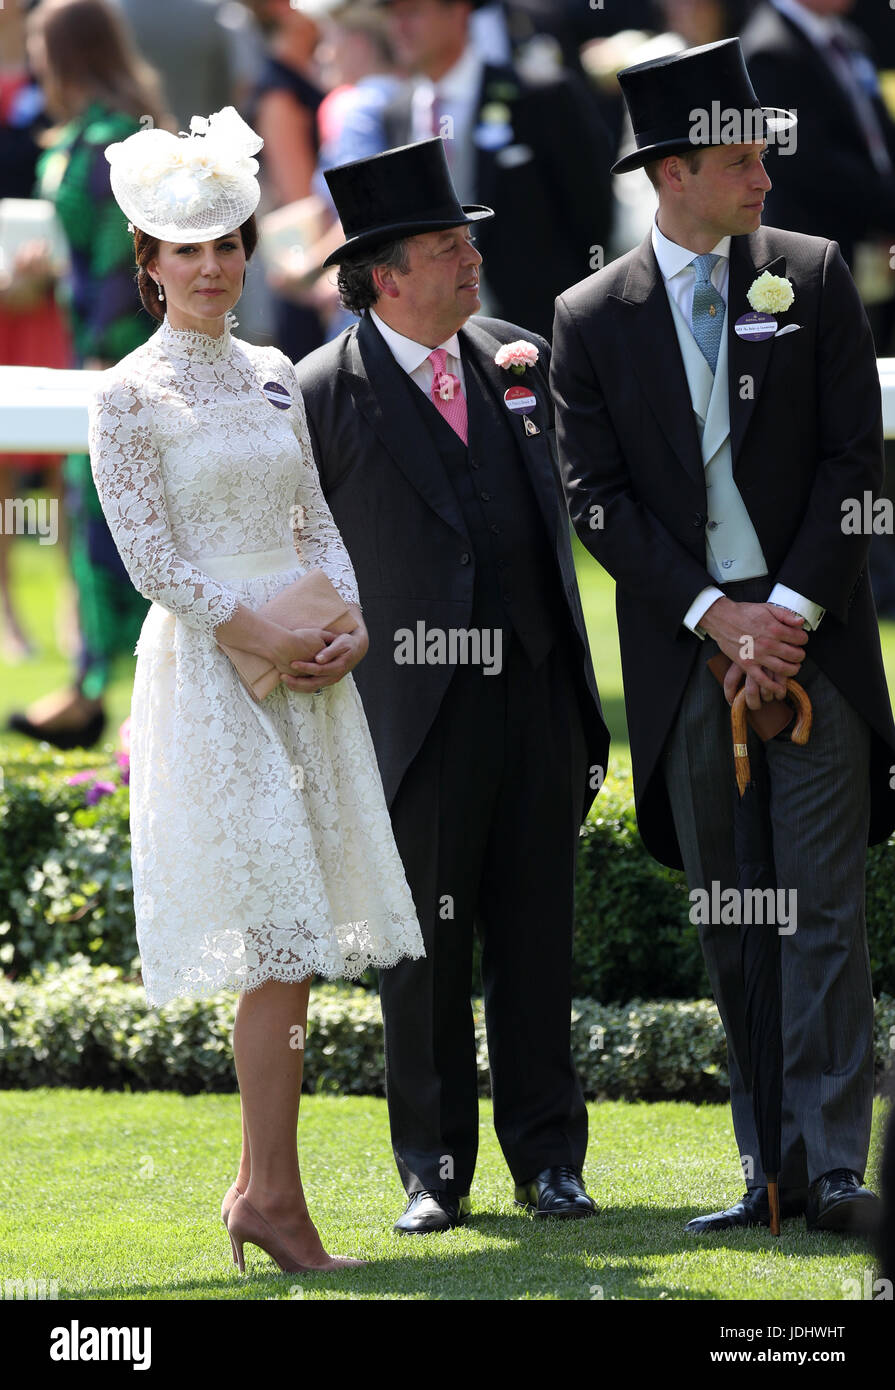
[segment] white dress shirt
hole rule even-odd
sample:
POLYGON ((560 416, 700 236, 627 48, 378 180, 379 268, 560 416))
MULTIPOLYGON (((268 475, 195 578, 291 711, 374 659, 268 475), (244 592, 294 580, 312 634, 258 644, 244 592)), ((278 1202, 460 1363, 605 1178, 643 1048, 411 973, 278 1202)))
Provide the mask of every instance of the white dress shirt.
POLYGON ((473 132, 483 75, 483 64, 474 47, 469 43, 455 65, 434 84, 427 76, 416 79, 413 90, 411 123, 414 141, 442 134, 439 123, 448 117, 451 123, 445 138, 445 151, 460 203, 474 203, 476 170, 473 132))
MULTIPOLYGON (((371 308, 370 317, 390 349, 396 361, 422 391, 431 399, 434 376, 434 369, 428 355, 435 350, 401 334, 387 324, 371 308)), ((456 333, 437 346, 446 350, 446 370, 452 373, 459 379, 462 393, 465 397, 465 380, 461 358, 458 335, 456 333)))
MULTIPOLYGON (((692 263, 696 253, 672 241, 663 234, 654 218, 652 229, 652 244, 668 296, 674 301, 692 329, 692 310, 696 273, 692 263)), ((824 611, 820 606, 784 585, 776 583, 767 601, 797 612, 805 621, 805 628, 810 631, 818 626, 824 611)), ((707 635, 699 625, 700 618, 716 600, 725 596, 717 586, 707 586, 697 594, 683 618, 683 624, 702 639, 707 635)), ((721 238, 711 251, 720 257, 712 270, 711 282, 727 305, 731 236, 721 238)))

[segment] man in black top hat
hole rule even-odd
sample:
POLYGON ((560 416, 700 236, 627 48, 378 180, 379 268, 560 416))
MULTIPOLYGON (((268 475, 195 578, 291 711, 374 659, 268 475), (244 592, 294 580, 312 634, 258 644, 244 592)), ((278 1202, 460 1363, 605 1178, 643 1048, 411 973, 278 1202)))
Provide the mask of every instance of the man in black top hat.
POLYGON ((790 895, 779 918, 784 1058, 782 1199, 784 1216, 804 1211, 810 1229, 854 1229, 872 1220, 877 1199, 862 1185, 869 1143, 873 1086, 873 1004, 864 918, 864 846, 885 838, 895 822, 895 736, 866 565, 869 530, 853 524, 856 509, 878 493, 883 475, 880 394, 871 334, 854 285, 835 242, 760 226, 764 196, 771 184, 762 159, 778 144, 774 177, 786 179, 785 145, 798 135, 790 114, 760 109, 735 38, 630 68, 619 74, 638 146, 615 170, 645 165, 659 193, 657 221, 640 246, 558 297, 552 369, 561 463, 570 510, 581 539, 617 581, 618 619, 639 828, 649 851, 664 864, 685 867, 710 981, 727 1036, 734 1127, 748 1190, 731 1208, 689 1222, 693 1234, 768 1222, 767 1190, 752 1111, 739 933, 723 895, 736 884, 733 826, 733 765, 728 701, 745 677, 747 703, 756 718, 784 695, 783 679, 798 675, 814 706, 814 727, 807 747, 794 746, 785 728, 765 743, 778 889, 790 895), (719 650, 729 661, 723 693, 706 663, 719 650))
POLYGON ((432 139, 326 172, 347 239, 334 255, 343 301, 360 322, 297 366, 323 489, 356 570, 371 649, 355 675, 369 723, 399 846, 423 932, 427 956, 383 972, 381 982, 388 1104, 394 1153, 409 1203, 394 1229, 415 1235, 456 1226, 466 1218, 476 1157, 478 1068, 470 1001, 474 929, 479 929, 495 1128, 516 1185, 516 1201, 543 1216, 584 1217, 596 1210, 581 1181, 587 1136, 586 1108, 569 1049, 574 869, 579 827, 602 781, 608 749, 577 587, 563 494, 553 454, 547 343, 513 324, 477 317, 480 256, 469 235, 492 210, 457 202, 440 139, 432 139), (520 371, 495 361, 503 346, 522 340, 520 371))

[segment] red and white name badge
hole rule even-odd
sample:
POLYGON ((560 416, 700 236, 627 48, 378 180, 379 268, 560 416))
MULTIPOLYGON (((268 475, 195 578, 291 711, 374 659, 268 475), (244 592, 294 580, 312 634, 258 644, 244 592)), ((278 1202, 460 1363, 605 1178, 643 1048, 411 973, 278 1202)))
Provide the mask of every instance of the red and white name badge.
POLYGON ((504 394, 504 400, 506 407, 515 413, 526 415, 532 412, 537 407, 537 398, 529 388, 518 384, 507 389, 504 394))

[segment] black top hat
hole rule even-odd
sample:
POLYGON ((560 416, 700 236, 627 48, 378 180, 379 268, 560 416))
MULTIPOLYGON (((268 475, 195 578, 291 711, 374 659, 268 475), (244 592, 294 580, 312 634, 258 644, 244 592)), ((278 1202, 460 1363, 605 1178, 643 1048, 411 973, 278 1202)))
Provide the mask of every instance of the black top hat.
POLYGON ((631 66, 617 73, 635 134, 637 148, 614 164, 611 173, 623 173, 665 156, 714 144, 758 142, 796 124, 794 112, 761 107, 751 83, 738 38, 731 38, 631 66), (729 119, 742 112, 742 120, 729 119))
POLYGON ((492 217, 493 209, 480 205, 460 205, 451 179, 442 137, 434 137, 326 170, 325 177, 346 234, 346 241, 325 259, 324 267, 350 259, 354 254, 392 240, 462 225, 492 217))

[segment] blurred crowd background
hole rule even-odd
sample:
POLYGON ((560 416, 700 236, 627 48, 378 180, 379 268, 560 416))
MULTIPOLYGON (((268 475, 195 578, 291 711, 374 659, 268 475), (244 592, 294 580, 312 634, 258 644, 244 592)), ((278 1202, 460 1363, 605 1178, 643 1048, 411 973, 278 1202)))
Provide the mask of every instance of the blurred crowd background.
MULTIPOLYGON (((853 271, 873 327, 878 356, 895 356, 895 12, 885 0, 508 0, 480 5, 464 0, 108 0, 3 0, 0 14, 0 365, 105 367, 139 345, 157 326, 139 306, 131 236, 111 194, 104 147, 150 124, 187 131, 190 118, 232 104, 262 136, 260 241, 238 309, 239 337, 277 345, 295 361, 351 323, 321 262, 343 238, 323 175, 328 167, 434 134, 443 136, 461 201, 489 204, 498 215, 477 230, 483 265, 482 310, 550 337, 555 295, 641 241, 655 212, 655 194, 642 170, 612 179, 608 167, 632 142, 616 76, 620 67, 739 34, 761 104, 796 109, 799 121, 795 150, 771 152, 766 223, 836 239, 853 271)), ((103 696, 115 656, 132 651, 148 604, 130 585, 101 515, 86 453, 57 458, 0 454, 0 502, 40 488, 56 497, 71 580, 71 684, 11 717, 10 727, 63 746, 92 745, 104 729, 103 696)), ((15 610, 10 537, 0 525, 0 637, 6 662, 27 660, 32 647, 15 610)), ((873 577, 880 612, 895 617, 895 542, 874 540, 873 577)))

